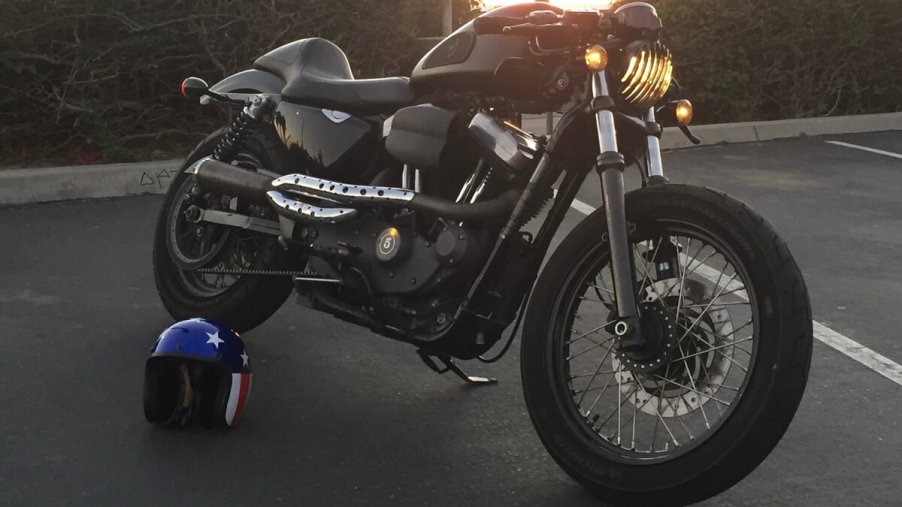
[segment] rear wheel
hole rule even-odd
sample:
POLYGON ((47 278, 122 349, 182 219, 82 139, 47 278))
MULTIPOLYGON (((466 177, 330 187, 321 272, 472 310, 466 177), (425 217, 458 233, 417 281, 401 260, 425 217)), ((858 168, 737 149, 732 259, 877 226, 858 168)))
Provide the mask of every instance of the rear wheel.
POLYGON ((643 333, 651 344, 639 355, 619 352, 611 327, 616 318, 604 213, 599 210, 579 225, 555 252, 538 281, 530 307, 523 336, 521 364, 525 396, 533 423, 550 454, 572 477, 610 502, 645 504, 679 504, 698 501, 725 490, 753 470, 779 441, 797 409, 807 380, 812 344, 812 321, 805 283, 787 248, 765 220, 738 201, 707 189, 670 185, 639 190, 626 196, 643 333))
MULTIPOLYGON (((196 221, 198 209, 213 209, 269 217, 272 210, 251 206, 230 196, 202 192, 197 189, 191 176, 184 171, 202 157, 211 155, 221 135, 221 130, 207 138, 187 158, 180 173, 172 182, 160 213, 155 231, 153 257, 156 285, 164 306, 176 320, 202 317, 220 321, 239 332, 250 330, 265 321, 280 307, 294 288, 289 277, 222 274, 227 271, 286 269, 293 263, 273 237, 251 231, 196 221)), ((250 170, 265 168, 270 171, 281 172, 280 160, 272 146, 262 133, 251 137, 233 163, 250 170)))

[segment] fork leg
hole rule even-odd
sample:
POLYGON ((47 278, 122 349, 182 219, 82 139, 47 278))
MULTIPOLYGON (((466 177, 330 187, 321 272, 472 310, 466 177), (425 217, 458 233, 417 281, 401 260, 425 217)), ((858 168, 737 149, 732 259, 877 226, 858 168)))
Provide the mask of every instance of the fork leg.
POLYGON ((635 293, 632 258, 632 252, 629 239, 625 209, 625 190, 623 176, 625 165, 623 155, 619 153, 613 112, 614 106, 609 94, 605 77, 605 71, 601 71, 592 76, 593 101, 591 106, 595 112, 600 151, 596 168, 600 176, 607 223, 607 232, 610 250, 615 299, 618 315, 618 321, 614 326, 614 333, 619 339, 620 350, 631 350, 642 347, 646 343, 639 329, 639 319, 635 293))

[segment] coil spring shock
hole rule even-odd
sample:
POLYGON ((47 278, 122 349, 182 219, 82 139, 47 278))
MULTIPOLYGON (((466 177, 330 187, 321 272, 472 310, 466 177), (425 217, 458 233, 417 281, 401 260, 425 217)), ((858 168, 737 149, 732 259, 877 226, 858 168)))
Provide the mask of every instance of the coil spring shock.
POLYGON ((233 121, 214 149, 213 158, 223 162, 230 162, 236 158, 258 126, 262 123, 263 119, 273 108, 273 103, 268 97, 260 95, 256 97, 252 103, 247 105, 233 121))

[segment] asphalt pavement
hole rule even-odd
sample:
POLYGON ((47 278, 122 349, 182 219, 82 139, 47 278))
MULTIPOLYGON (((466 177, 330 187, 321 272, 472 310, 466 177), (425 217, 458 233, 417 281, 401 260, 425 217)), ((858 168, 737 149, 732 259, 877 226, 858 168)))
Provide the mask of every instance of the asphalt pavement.
MULTIPOLYGON (((520 388, 517 345, 498 365, 464 364, 465 370, 499 377, 499 385, 473 389, 451 376, 436 376, 421 363, 411 347, 379 337, 289 302, 268 322, 245 335, 255 370, 253 393, 240 425, 231 432, 208 432, 195 428, 174 431, 146 424, 140 407, 143 364, 156 335, 172 322, 154 292, 150 255, 154 221, 162 198, 144 197, 57 203, 0 209, 0 505, 211 505, 224 503, 306 505, 597 505, 597 501, 569 479, 546 453, 531 427, 520 388)), ((664 154, 666 172, 673 181, 713 186, 741 198, 768 218, 785 237, 807 280, 817 321, 898 363, 902 361, 902 201, 902 159, 828 143, 830 139, 902 155, 902 132, 707 147, 664 154)), ((772 455, 743 482, 707 503, 711 505, 902 505, 902 386, 817 341, 809 386, 794 423, 772 455)), ((601 203, 597 180, 592 178, 580 193, 579 200, 595 207, 601 203)), ((584 216, 572 209, 564 228, 570 228, 584 216)))

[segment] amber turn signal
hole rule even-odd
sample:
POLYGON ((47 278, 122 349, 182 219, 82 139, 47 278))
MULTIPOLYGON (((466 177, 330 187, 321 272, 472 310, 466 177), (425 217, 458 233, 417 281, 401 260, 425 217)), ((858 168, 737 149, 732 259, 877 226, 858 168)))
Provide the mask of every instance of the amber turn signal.
POLYGON ((688 126, 692 122, 694 113, 692 103, 688 100, 682 99, 677 102, 674 111, 678 124, 682 126, 688 126))
POLYGON ((605 70, 608 63, 608 56, 606 51, 601 45, 594 45, 587 48, 585 54, 585 61, 588 69, 593 72, 599 72, 605 70))

